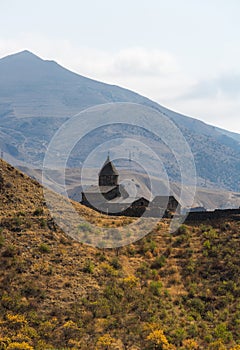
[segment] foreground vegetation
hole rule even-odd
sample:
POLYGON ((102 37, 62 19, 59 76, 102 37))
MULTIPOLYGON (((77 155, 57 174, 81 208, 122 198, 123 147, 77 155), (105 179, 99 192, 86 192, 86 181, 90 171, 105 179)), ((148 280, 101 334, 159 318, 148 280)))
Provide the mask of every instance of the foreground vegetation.
POLYGON ((51 233, 41 227, 42 219, 39 218, 39 229, 36 234, 28 233, 24 219, 21 224, 21 232, 10 231, 5 227, 1 227, 1 295, 0 308, 1 328, 0 349, 59 349, 63 348, 88 349, 173 349, 237 349, 239 325, 239 280, 238 241, 239 224, 235 223, 227 223, 216 229, 209 226, 191 227, 182 226, 173 236, 167 233, 167 223, 160 225, 152 234, 133 245, 121 249, 117 256, 115 251, 105 251, 84 247, 57 233, 51 233))
MULTIPOLYGON (((43 201, 40 186, 11 169, 7 169, 3 175, 5 181, 0 192, 1 201, 0 226, 0 349, 22 349, 26 350, 61 349, 117 349, 122 350, 181 349, 240 350, 239 325, 240 308, 239 299, 239 243, 240 221, 228 222, 221 221, 205 225, 182 226, 173 234, 168 233, 168 220, 158 224, 151 234, 136 243, 118 250, 96 249, 76 242, 65 236, 54 224, 43 201), (5 179, 11 176, 9 185, 5 179)), ((105 224, 109 219, 114 227, 114 218, 105 218, 105 224)), ((119 217, 115 224, 119 226, 119 217)), ((98 215, 93 219, 98 222, 98 215)))

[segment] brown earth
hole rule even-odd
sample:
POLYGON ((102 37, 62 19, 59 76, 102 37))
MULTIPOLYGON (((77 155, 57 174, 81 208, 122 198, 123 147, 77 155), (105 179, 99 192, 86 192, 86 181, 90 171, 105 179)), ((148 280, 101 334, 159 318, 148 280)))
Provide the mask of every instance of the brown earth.
MULTIPOLYGON (((46 205, 42 187, 37 182, 0 160, 0 349, 121 349, 239 349, 239 271, 239 237, 240 223, 226 220, 217 221, 210 226, 201 223, 191 226, 182 225, 174 234, 169 233, 169 220, 160 221, 151 234, 135 243, 119 249, 98 249, 74 240, 61 231, 54 222, 46 205)), ((74 203, 76 210, 89 221, 100 226, 117 227, 129 223, 129 218, 115 218, 107 217, 74 203)), ((56 195, 59 201, 65 200, 56 195)))

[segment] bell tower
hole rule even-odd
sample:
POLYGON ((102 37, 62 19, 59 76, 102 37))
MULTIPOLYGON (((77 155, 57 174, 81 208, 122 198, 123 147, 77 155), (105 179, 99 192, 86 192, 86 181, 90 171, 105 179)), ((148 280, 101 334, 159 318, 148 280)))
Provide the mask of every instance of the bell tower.
POLYGON ((119 174, 116 169, 112 162, 110 160, 109 154, 102 168, 99 173, 99 186, 118 186, 118 180, 119 174))

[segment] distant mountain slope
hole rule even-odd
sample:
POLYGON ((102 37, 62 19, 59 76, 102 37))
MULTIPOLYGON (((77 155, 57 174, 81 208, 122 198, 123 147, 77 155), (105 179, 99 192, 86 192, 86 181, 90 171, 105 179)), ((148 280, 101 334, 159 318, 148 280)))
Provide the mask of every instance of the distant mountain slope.
MULTIPOLYGON (((232 208, 238 208, 240 201, 240 193, 230 192, 225 190, 204 188, 198 187, 196 193, 192 207, 204 207, 212 210, 217 208, 221 209, 232 208)), ((64 175, 68 196, 75 201, 80 202, 82 198, 81 193, 82 191, 81 180, 84 180, 85 185, 91 185, 94 181, 93 173, 98 174, 98 169, 89 169, 87 178, 81 179, 81 169, 77 168, 71 168, 64 171, 59 169, 58 169, 55 176, 59 179, 59 182, 64 182, 64 175)), ((130 184, 134 187, 136 186, 138 191, 141 191, 141 196, 148 198, 151 192, 149 186, 149 179, 147 175, 135 172, 131 172, 131 179, 130 184)), ((169 190, 168 185, 157 177, 150 177, 151 183, 155 183, 155 187, 158 187, 158 194, 167 195, 169 190)), ((41 182, 42 174, 41 169, 31 169, 24 167, 19 167, 23 172, 28 174, 33 178, 41 182)), ((124 169, 125 168, 118 167, 120 177, 119 181, 124 185, 129 184, 129 171, 124 169)), ((171 183, 171 192, 176 198, 180 198, 180 183, 171 183)), ((187 204, 187 200, 185 203, 182 197, 183 202, 181 203, 184 208, 187 204)))
POLYGON ((240 134, 232 132, 230 132, 226 130, 219 128, 214 128, 218 131, 224 135, 230 137, 230 138, 236 140, 239 144, 240 142, 240 134))
POLYGON ((47 117, 69 117, 83 109, 97 104, 101 104, 111 102, 131 102, 142 103, 148 100, 137 94, 125 89, 95 81, 76 74, 62 67, 53 61, 45 61, 33 54, 27 51, 22 52, 6 57, 0 60, 0 74, 1 78, 0 89, 1 102, 5 104, 5 108, 9 107, 8 111, 12 110, 15 116, 20 117, 38 117, 42 116, 47 117))
MULTIPOLYGON (((198 120, 181 115, 161 106, 147 98, 126 89, 92 80, 74 73, 62 67, 53 61, 45 61, 28 51, 25 51, 0 59, 0 148, 7 154, 11 155, 11 161, 23 161, 32 166, 41 166, 48 143, 56 131, 65 120, 86 108, 94 105, 112 102, 130 102, 142 104, 157 109, 169 117, 176 123, 191 146, 195 159, 198 176, 198 184, 211 183, 214 187, 225 188, 236 191, 240 191, 238 178, 240 169, 240 144, 238 135, 208 125, 198 120)), ((79 165, 91 147, 94 148, 103 137, 114 137, 120 130, 114 132, 106 129, 101 135, 92 135, 85 142, 86 147, 80 152, 73 153, 72 160, 70 166, 79 165)), ((169 154, 164 153, 162 157, 164 163, 166 163, 171 181, 178 181, 176 166, 169 161, 169 154)), ((120 132, 124 136, 135 137, 138 131, 126 128, 120 132)), ((160 145, 152 139, 150 135, 145 135, 148 140, 154 147, 159 149, 160 145)))

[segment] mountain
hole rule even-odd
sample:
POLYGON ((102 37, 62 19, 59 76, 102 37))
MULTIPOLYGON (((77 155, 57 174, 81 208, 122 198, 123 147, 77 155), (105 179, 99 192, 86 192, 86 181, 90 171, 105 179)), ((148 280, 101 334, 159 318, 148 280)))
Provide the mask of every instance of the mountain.
POLYGON ((4 98, 9 100, 9 108, 14 107, 14 115, 17 117, 61 117, 65 118, 71 116, 81 110, 94 105, 112 102, 131 102, 142 103, 147 100, 143 97, 132 92, 124 89, 95 81, 76 74, 62 67, 53 61, 45 61, 28 51, 24 51, 17 54, 5 57, 0 60, 0 66, 1 84, 0 88, 1 98, 1 103, 5 104, 4 98))
MULTIPOLYGON (((238 329, 239 323, 239 218, 215 221, 210 223, 190 226, 183 225, 174 233, 168 234, 169 220, 165 219, 158 223, 151 233, 137 242, 119 249, 98 249, 75 241, 62 232, 52 219, 45 200, 42 187, 35 181, 0 159, 0 349, 19 350, 72 349, 91 350, 116 349, 120 350, 163 349, 181 350, 192 349, 206 350, 217 349, 237 350, 240 341, 238 329)), ((86 217, 89 222, 114 229, 129 224, 131 219, 120 217, 106 217, 82 206, 78 203, 73 203, 77 211, 86 217)), ((90 224, 79 229, 91 238, 90 224)))
MULTIPOLYGON (((41 167, 46 150, 50 140, 61 125, 68 119, 85 108, 99 104, 117 102, 128 102, 141 104, 155 109, 167 116, 179 127, 190 146, 195 159, 198 178, 198 185, 234 191, 240 191, 239 185, 240 157, 240 135, 219 129, 192 118, 186 117, 161 106, 147 98, 128 90, 112 85, 105 84, 76 74, 62 67, 55 62, 41 59, 27 50, 1 59, 0 61, 0 147, 4 154, 5 158, 13 164, 20 164, 32 167, 41 167)), ((140 136, 155 150, 161 154, 161 159, 166 168, 171 181, 180 181, 178 165, 168 150, 148 133, 141 133, 135 128, 125 127, 121 129, 108 127, 103 130, 95 131, 76 146, 72 153, 68 164, 70 168, 79 166, 89 153, 93 149, 104 140, 113 138, 120 133, 123 136, 136 138, 140 136)), ((98 156, 104 161, 105 153, 98 156)), ((131 113, 128 120, 131 121, 131 113)))

